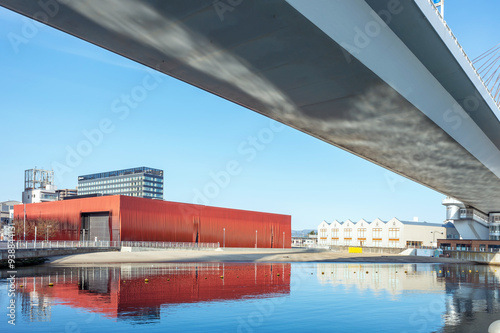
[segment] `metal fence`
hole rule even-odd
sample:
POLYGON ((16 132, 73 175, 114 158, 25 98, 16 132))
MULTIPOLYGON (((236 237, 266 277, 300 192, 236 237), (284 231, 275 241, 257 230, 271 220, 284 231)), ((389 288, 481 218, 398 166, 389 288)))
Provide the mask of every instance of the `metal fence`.
POLYGON ((477 247, 472 248, 467 246, 460 246, 454 247, 444 246, 439 247, 443 250, 450 251, 472 252, 487 252, 491 253, 500 252, 500 248, 491 248, 481 247, 477 248, 477 247))
MULTIPOLYGON (((15 249, 43 249, 66 248, 114 248, 119 249, 123 247, 161 248, 177 248, 184 249, 191 248, 189 249, 198 248, 218 248, 220 243, 204 243, 182 242, 154 242, 132 241, 125 241, 121 242, 117 241, 35 241, 14 241, 13 243, 15 249)), ((9 248, 8 242, 3 240, 0 244, 0 250, 5 250, 9 248)))
MULTIPOLYGON (((114 241, 35 241, 15 241, 13 243, 15 249, 43 249, 66 248, 120 248, 120 242, 114 241)), ((0 242, 0 249, 8 249, 8 242, 0 242)))
POLYGON ((121 247, 132 247, 155 248, 219 248, 221 244, 217 243, 205 243, 183 242, 156 242, 134 241, 121 241, 121 247))

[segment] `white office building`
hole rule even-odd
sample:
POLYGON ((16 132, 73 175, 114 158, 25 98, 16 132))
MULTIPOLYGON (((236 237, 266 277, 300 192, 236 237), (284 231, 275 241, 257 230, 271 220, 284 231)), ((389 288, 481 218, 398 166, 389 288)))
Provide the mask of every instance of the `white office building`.
POLYGON ((335 220, 331 223, 324 221, 318 226, 318 246, 358 246, 400 248, 413 247, 435 247, 437 244, 437 239, 458 239, 459 235, 453 224, 449 223, 444 224, 412 221, 401 221, 395 217, 388 221, 384 221, 377 219, 371 222, 362 219, 356 222, 349 220, 341 222, 335 220))

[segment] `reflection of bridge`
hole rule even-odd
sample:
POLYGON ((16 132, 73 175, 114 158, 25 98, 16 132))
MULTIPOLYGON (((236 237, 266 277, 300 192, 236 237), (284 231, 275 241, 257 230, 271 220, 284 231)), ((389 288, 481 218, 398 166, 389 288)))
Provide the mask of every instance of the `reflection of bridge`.
POLYGON ((500 209, 500 136, 499 109, 460 46, 429 0, 417 0, 401 2, 388 0, 236 1, 171 1, 165 2, 128 0, 53 2, 40 2, 24 0, 0 0, 0 4, 132 59, 270 117, 373 162, 433 189, 451 196, 487 214, 500 209))
MULTIPOLYGON (((189 303, 236 300, 248 297, 276 297, 290 294, 290 264, 186 264, 175 264, 155 264, 151 266, 129 264, 113 267, 85 267, 56 269, 52 266, 46 274, 40 274, 35 277, 22 277, 17 280, 18 285, 17 290, 26 300, 22 305, 27 307, 34 302, 45 305, 47 311, 41 311, 40 315, 48 316, 47 313, 54 302, 63 302, 73 307, 83 308, 109 317, 136 320, 159 320, 161 306, 189 303), (53 287, 49 287, 48 283, 53 283, 53 287), (149 282, 145 283, 147 277, 149 282)), ((23 313, 31 313, 33 309, 23 308, 23 313)))

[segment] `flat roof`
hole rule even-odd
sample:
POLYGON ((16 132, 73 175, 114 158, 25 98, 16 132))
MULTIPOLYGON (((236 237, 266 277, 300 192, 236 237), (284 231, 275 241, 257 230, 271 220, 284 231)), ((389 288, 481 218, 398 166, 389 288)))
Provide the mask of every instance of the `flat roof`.
POLYGON ((86 175, 78 176, 78 181, 96 179, 108 178, 131 174, 147 173, 163 177, 163 170, 147 167, 141 166, 143 167, 139 167, 119 170, 105 172, 97 173, 86 175))

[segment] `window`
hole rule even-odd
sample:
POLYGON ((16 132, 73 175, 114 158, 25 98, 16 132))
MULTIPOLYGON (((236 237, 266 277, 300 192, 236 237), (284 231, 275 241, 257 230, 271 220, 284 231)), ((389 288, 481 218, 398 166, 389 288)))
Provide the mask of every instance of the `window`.
POLYGON ((358 239, 366 239, 366 228, 361 228, 359 229, 358 230, 358 236, 357 234, 358 239))
POLYGON ((381 239, 382 237, 382 228, 374 228, 372 231, 372 238, 376 239, 374 238, 381 239))
POLYGON ((399 245, 399 241, 393 240, 389 240, 389 247, 398 247, 399 245))
POLYGON ((400 229, 398 228, 389 228, 389 239, 398 239, 399 241, 400 233, 400 229))
POLYGON ((352 228, 347 228, 345 229, 344 230, 344 238, 352 238, 352 228))

